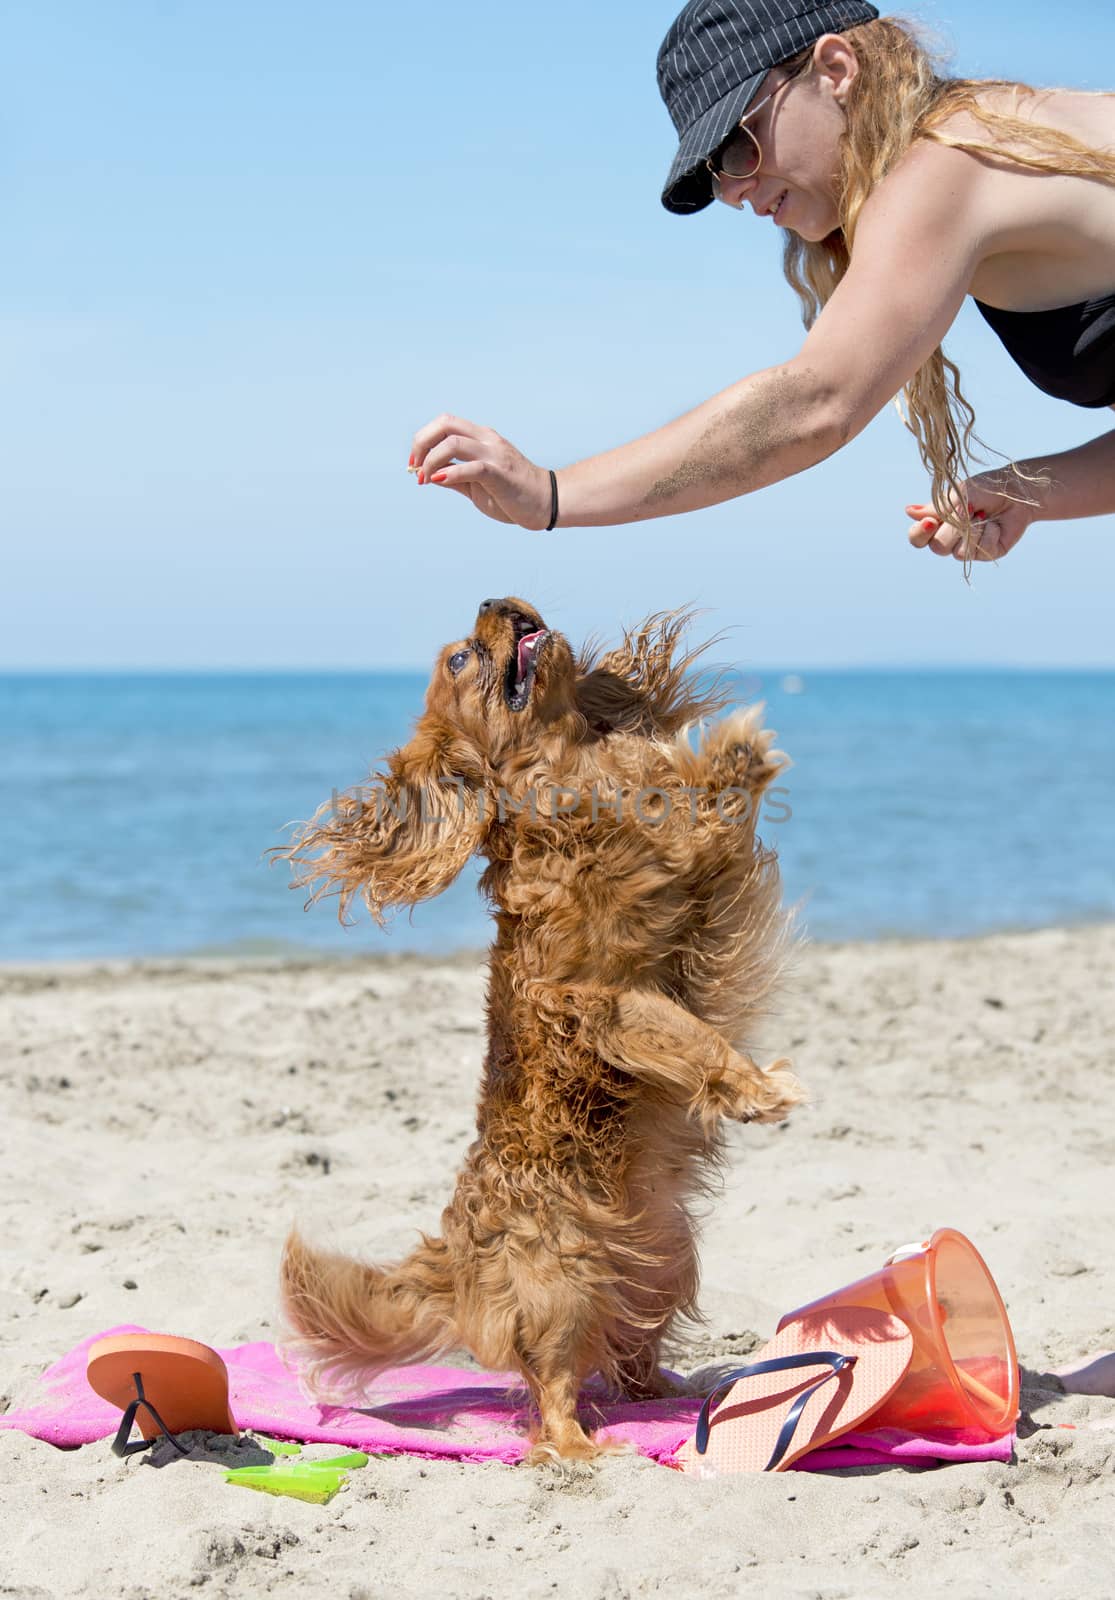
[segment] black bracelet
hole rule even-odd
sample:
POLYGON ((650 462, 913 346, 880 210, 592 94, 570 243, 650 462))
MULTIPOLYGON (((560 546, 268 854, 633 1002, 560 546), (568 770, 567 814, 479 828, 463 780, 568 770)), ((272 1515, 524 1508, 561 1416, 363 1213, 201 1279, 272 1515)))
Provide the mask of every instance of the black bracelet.
POLYGON ((555 527, 558 516, 558 492, 556 474, 553 469, 549 469, 551 489, 551 514, 549 522, 544 531, 552 531, 555 527))

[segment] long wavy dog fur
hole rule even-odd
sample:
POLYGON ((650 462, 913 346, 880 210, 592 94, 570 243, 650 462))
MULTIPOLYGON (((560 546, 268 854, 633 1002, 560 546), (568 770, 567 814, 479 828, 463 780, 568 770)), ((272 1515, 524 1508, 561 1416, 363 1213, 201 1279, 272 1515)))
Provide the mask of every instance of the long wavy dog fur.
POLYGON ((444 891, 475 853, 488 860, 481 883, 497 922, 487 985, 488 1040, 476 1129, 439 1237, 426 1237, 399 1266, 380 1267, 313 1248, 294 1232, 284 1248, 280 1287, 293 1345, 320 1391, 361 1388, 381 1369, 464 1346, 487 1368, 522 1372, 538 1413, 529 1460, 591 1458, 600 1450, 577 1418, 578 1388, 593 1371, 632 1398, 673 1392, 658 1368, 660 1344, 679 1319, 695 1318, 699 1270, 693 1202, 710 1188, 722 1150, 721 1120, 779 1121, 802 1097, 786 1060, 761 1069, 746 1049, 776 980, 788 933, 774 854, 754 834, 761 797, 785 763, 755 709, 728 714, 692 749, 689 726, 725 708, 723 688, 696 689, 686 670, 703 649, 677 654, 690 611, 655 613, 599 659, 588 645, 578 657, 525 600, 511 597, 483 602, 471 635, 442 649, 411 741, 391 754, 376 783, 323 807, 287 850, 300 884, 340 896, 340 915, 358 893, 376 918, 444 891))

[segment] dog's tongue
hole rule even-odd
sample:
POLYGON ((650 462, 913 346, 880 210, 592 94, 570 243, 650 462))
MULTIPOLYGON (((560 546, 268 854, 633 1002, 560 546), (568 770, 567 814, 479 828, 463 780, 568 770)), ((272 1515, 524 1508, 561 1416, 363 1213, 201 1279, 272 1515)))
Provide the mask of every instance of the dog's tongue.
POLYGON ((527 665, 534 646, 541 635, 546 630, 540 629, 533 633, 524 636, 518 641, 517 656, 518 682, 521 682, 525 677, 527 665))

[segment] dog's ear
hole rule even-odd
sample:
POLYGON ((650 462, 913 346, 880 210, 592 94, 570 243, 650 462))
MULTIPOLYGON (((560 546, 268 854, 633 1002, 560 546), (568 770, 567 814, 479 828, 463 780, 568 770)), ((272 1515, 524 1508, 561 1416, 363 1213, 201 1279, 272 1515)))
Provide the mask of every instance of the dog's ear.
POLYGON ((482 755, 456 728, 428 714, 421 719, 412 742, 389 755, 385 772, 374 773, 369 784, 333 797, 313 817, 290 846, 277 852, 296 866, 295 887, 314 885, 308 904, 330 894, 339 895, 339 915, 342 920, 354 895, 361 895, 375 920, 383 926, 386 911, 433 897, 447 888, 482 844, 492 818, 488 776, 482 755))

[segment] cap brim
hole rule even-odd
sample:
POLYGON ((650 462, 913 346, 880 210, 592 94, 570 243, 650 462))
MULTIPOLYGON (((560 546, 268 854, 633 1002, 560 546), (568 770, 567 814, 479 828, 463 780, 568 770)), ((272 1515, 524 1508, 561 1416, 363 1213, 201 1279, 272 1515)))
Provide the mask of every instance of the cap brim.
POLYGON ((711 176, 704 164, 706 159, 726 138, 751 103, 771 69, 765 68, 738 85, 697 119, 684 134, 662 193, 662 202, 666 209, 676 214, 690 214, 705 208, 712 202, 711 176))

